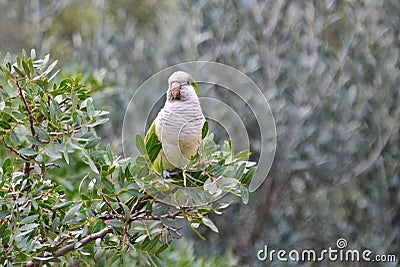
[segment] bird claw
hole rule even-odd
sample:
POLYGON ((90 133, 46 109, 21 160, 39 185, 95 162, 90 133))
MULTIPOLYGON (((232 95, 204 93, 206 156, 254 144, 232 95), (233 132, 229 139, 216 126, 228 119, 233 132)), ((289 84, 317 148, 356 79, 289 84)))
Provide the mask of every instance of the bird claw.
POLYGON ((171 173, 166 170, 163 170, 163 171, 162 175, 164 179, 172 177, 170 175, 170 174, 171 173))

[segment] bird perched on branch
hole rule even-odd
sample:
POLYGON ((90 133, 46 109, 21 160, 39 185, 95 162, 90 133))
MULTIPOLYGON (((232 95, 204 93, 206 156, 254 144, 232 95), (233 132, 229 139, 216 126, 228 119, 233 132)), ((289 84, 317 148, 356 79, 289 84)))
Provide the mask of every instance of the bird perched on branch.
MULTIPOLYGON (((201 109, 200 102, 200 95, 197 83, 188 73, 181 71, 176 71, 169 77, 168 82, 167 98, 164 106, 160 111, 147 132, 145 138, 146 149, 155 169, 161 173, 163 171, 171 171, 175 169, 184 167, 189 161, 191 157, 196 154, 202 137, 203 126, 206 121, 201 109)), ((169 174, 163 173, 164 176, 169 174)))
MULTIPOLYGON (((152 123, 145 136, 144 141, 149 158, 153 165, 156 171, 160 173, 164 178, 169 177, 170 171, 182 169, 189 161, 191 157, 197 153, 200 141, 204 138, 208 130, 208 125, 202 112, 200 104, 200 95, 197 83, 188 73, 181 71, 176 71, 168 78, 168 87, 166 101, 164 106, 159 112, 156 118, 152 123)), ((131 208, 134 202, 139 200, 137 196, 132 196, 124 203, 127 207, 131 208)), ((143 203, 135 208, 139 210, 143 208, 146 204, 145 200, 152 197, 146 193, 141 199, 143 203)), ((121 207, 117 207, 116 211, 121 213, 121 207)))

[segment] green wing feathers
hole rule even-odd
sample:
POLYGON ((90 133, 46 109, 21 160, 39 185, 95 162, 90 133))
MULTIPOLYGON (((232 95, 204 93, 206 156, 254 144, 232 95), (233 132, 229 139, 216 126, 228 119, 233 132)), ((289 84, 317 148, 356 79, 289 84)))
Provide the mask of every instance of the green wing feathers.
POLYGON ((191 84, 195 90, 196 93, 199 98, 200 98, 200 93, 197 82, 192 78, 191 79, 191 84))

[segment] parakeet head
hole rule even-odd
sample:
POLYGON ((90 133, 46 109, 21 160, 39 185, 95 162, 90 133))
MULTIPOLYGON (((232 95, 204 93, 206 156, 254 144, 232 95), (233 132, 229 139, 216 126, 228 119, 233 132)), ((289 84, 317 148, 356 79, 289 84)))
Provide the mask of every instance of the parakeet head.
POLYGON ((167 97, 168 101, 178 100, 180 101, 184 101, 195 98, 198 99, 200 96, 197 84, 193 78, 187 73, 182 71, 176 71, 169 77, 168 82, 169 88, 168 86, 167 97))

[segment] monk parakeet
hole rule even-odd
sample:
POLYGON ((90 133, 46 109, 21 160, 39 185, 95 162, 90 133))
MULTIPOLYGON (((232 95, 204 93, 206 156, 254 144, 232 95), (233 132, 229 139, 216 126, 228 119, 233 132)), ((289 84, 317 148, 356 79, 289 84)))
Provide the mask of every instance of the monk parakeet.
MULTIPOLYGON (((148 130, 144 139, 149 158, 155 168, 164 178, 169 176, 169 171, 183 167, 188 163, 191 157, 196 154, 201 140, 207 132, 208 125, 202 112, 200 104, 200 95, 197 83, 188 73, 181 71, 176 71, 168 78, 168 87, 166 101, 164 106, 160 111, 148 130)), ((137 197, 133 196, 124 203, 129 207, 132 206, 137 197)), ((140 210, 146 203, 138 207, 140 210)), ((144 197, 149 198, 149 194, 144 197)), ((120 207, 117 210, 119 213, 120 207)))
POLYGON ((185 166, 192 156, 196 154, 202 137, 202 131, 205 120, 200 104, 200 95, 197 83, 188 73, 181 71, 176 71, 168 78, 168 87, 165 105, 160 111, 147 132, 145 138, 146 147, 151 161, 156 170, 160 172, 165 170, 170 171, 185 166))

